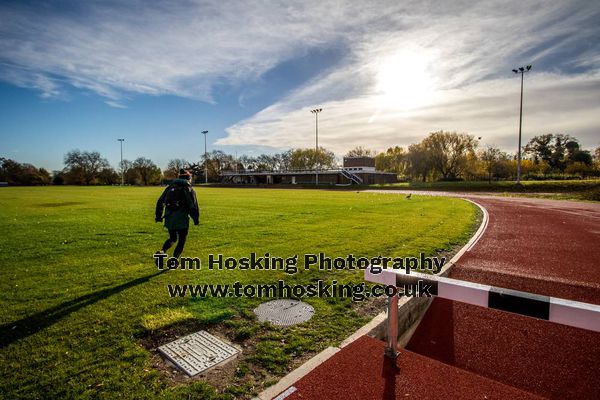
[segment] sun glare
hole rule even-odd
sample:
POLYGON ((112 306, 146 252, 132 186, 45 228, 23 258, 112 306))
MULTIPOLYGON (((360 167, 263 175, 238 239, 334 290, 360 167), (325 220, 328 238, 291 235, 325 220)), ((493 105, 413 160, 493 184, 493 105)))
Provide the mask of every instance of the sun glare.
POLYGON ((376 68, 376 93, 378 105, 383 108, 388 108, 405 110, 412 109, 431 103, 434 92, 433 80, 429 72, 429 61, 427 57, 416 52, 408 51, 403 51, 384 58, 376 68))

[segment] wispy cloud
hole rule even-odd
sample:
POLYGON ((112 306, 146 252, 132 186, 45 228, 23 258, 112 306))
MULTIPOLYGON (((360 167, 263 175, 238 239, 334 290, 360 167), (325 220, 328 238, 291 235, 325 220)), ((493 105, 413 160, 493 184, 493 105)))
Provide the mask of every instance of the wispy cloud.
MULTIPOLYGON (((134 94, 161 95, 170 94, 214 103, 216 88, 223 85, 240 86, 256 80, 281 63, 299 57, 309 49, 340 46, 348 50, 342 60, 255 115, 228 128, 226 137, 216 143, 223 146, 305 147, 311 144, 313 129, 308 108, 322 105, 320 143, 340 154, 357 144, 382 149, 391 144, 409 144, 433 129, 464 130, 509 148, 516 125, 518 83, 509 69, 524 63, 535 63, 526 81, 526 127, 537 132, 564 130, 581 137, 587 145, 597 145, 598 85, 600 7, 593 1, 424 2, 420 1, 309 1, 282 3, 210 0, 170 2, 136 0, 127 2, 20 3, 0 3, 0 78, 13 84, 38 89, 44 98, 65 96, 69 86, 97 93, 112 107, 124 107, 134 94)), ((247 95, 241 94, 239 102, 244 105, 247 95)))
POLYGON ((214 85, 225 83, 234 85, 255 79, 281 62, 292 58, 306 49, 334 41, 343 36, 343 31, 364 18, 351 15, 348 6, 335 11, 328 8, 332 5, 314 1, 287 5, 240 1, 211 1, 149 2, 140 0, 125 2, 73 2, 50 6, 45 3, 0 3, 0 59, 3 79, 19 85, 44 89, 32 79, 33 75, 64 77, 65 82, 82 89, 87 89, 114 100, 129 92, 155 95, 170 94, 212 102, 214 85), (6 71, 12 71, 8 77, 6 71))
POLYGON ((110 106, 114 108, 118 108, 125 109, 127 108, 127 106, 117 101, 111 100, 106 100, 105 103, 110 106))
POLYGON ((478 6, 432 11, 426 6, 388 17, 386 29, 372 30, 354 37, 353 61, 320 76, 256 115, 229 128, 227 137, 217 141, 222 145, 252 143, 275 147, 309 147, 313 140, 310 107, 321 106, 325 109, 320 115, 320 144, 341 154, 358 144, 382 150, 391 145, 407 145, 420 139, 427 133, 439 129, 465 131, 482 137, 484 141, 512 151, 516 146, 514 138, 517 128, 519 81, 510 70, 517 66, 535 62, 534 70, 526 77, 524 128, 527 136, 549 132, 568 132, 580 138, 588 146, 599 146, 597 115, 600 109, 598 42, 600 34, 595 23, 599 15, 599 7, 587 2, 554 4, 529 2, 497 5, 482 2, 478 6), (398 53, 401 60, 394 65, 398 77, 386 83, 399 86, 391 89, 393 96, 383 92, 378 78, 386 68, 386 59, 398 53), (574 66, 586 67, 576 72, 574 66))

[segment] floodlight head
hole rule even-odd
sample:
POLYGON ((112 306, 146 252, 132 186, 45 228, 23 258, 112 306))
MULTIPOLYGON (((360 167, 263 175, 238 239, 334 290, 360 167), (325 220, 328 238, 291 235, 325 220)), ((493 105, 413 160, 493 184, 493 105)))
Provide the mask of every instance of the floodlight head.
POLYGON ((521 67, 520 66, 519 71, 523 72, 525 70, 523 69, 525 68, 521 67))
POLYGON ((200 133, 204 134, 207 134, 208 132, 209 131, 205 130, 200 133))
POLYGON ((516 73, 520 72, 516 69, 511 70, 515 73, 516 73))
POLYGON ((527 69, 528 72, 532 67, 533 66, 529 65, 526 67, 527 69))

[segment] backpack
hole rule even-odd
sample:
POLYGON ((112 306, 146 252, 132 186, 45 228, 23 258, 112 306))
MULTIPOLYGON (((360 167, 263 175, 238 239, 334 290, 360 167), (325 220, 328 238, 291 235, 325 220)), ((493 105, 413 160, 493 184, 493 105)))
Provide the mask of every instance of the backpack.
POLYGON ((186 188, 182 185, 174 184, 169 187, 165 199, 165 204, 166 208, 173 211, 178 210, 182 208, 186 205, 185 192, 186 188))

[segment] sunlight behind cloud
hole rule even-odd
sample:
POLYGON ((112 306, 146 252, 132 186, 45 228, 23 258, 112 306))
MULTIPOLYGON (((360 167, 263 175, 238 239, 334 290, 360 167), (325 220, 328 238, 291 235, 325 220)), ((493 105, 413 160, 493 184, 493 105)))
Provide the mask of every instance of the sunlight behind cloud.
POLYGON ((600 105, 593 97, 599 98, 598 73, 598 33, 594 26, 600 10, 583 1, 547 3, 548 2, 482 2, 468 6, 450 3, 433 13, 430 3, 410 5, 402 12, 388 14, 377 27, 364 34, 348 35, 353 54, 345 64, 308 82, 259 113, 227 128, 227 136, 218 140, 217 145, 260 144, 278 149, 309 146, 313 125, 308 110, 315 105, 324 108, 319 117, 319 143, 340 155, 357 145, 383 150, 392 145, 406 145, 417 142, 430 132, 440 130, 467 132, 510 151, 514 151, 519 111, 519 79, 510 69, 536 59, 533 72, 526 78, 523 129, 525 139, 544 132, 565 132, 579 138, 584 146, 598 146, 596 114, 600 105), (573 42, 588 45, 586 71, 575 71, 570 67, 581 60, 561 56, 573 51, 573 42), (340 87, 349 87, 345 95, 340 96, 340 87))
POLYGON ((377 67, 376 74, 376 83, 374 100, 379 108, 408 110, 431 104, 434 94, 434 82, 429 70, 429 58, 423 50, 403 50, 384 57, 377 67))

